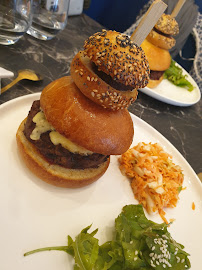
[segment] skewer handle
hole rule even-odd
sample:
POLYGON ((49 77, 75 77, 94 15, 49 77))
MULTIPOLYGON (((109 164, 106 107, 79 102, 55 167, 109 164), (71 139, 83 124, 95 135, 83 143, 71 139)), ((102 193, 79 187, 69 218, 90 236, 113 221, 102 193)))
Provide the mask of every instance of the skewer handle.
POLYGON ((179 0, 172 12, 171 15, 172 18, 176 17, 184 4, 186 0, 179 0))
POLYGON ((152 29, 167 7, 167 6, 163 1, 159 0, 155 0, 150 7, 143 17, 139 24, 131 36, 131 40, 135 42, 138 46, 140 46, 152 29))

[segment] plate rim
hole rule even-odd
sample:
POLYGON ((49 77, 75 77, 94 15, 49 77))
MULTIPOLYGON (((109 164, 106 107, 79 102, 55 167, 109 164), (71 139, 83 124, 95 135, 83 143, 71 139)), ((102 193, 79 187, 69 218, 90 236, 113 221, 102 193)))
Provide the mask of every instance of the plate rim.
MULTIPOLYGON (((196 85, 196 89, 194 89, 198 92, 199 96, 197 100, 193 102, 181 102, 174 99, 173 99, 166 97, 163 96, 158 93, 155 92, 155 88, 153 88, 153 89, 146 86, 145 88, 141 88, 138 90, 145 94, 155 99, 165 103, 177 106, 184 107, 191 106, 199 102, 201 98, 201 92, 199 87, 191 75, 179 64, 175 61, 177 65, 181 68, 182 68, 183 72, 189 77, 193 80, 196 85)), ((163 80, 167 80, 168 81, 167 79, 163 79, 163 80)), ((170 81, 171 85, 173 84, 170 81)), ((189 90, 184 89, 187 91, 189 90)))

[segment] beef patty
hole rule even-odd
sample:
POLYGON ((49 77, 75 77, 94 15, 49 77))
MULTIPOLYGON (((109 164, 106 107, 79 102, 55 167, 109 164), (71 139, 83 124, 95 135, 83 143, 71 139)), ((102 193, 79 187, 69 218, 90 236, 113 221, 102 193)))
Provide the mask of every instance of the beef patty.
POLYGON ((36 99, 33 103, 28 115, 24 130, 24 134, 27 139, 35 146, 48 162, 52 164, 56 164, 66 168, 75 169, 97 168, 99 165, 107 160, 109 156, 102 155, 100 154, 94 153, 90 155, 82 155, 73 153, 64 148, 61 144, 55 145, 51 142, 49 135, 50 131, 48 131, 42 134, 41 135, 39 140, 32 140, 30 137, 31 134, 36 125, 32 120, 35 115, 40 111, 40 101, 36 99))
POLYGON ((159 34, 169 38, 173 37, 169 34, 164 33, 154 27, 153 30, 159 34))
POLYGON ((116 89, 116 90, 123 91, 127 91, 129 90, 131 91, 135 88, 133 87, 128 85, 128 86, 125 85, 113 79, 112 78, 110 75, 108 75, 102 71, 98 69, 98 68, 92 61, 92 68, 95 73, 96 74, 104 81, 112 87, 116 89))
POLYGON ((150 79, 153 80, 159 80, 162 75, 163 75, 164 71, 158 71, 150 70, 150 79))

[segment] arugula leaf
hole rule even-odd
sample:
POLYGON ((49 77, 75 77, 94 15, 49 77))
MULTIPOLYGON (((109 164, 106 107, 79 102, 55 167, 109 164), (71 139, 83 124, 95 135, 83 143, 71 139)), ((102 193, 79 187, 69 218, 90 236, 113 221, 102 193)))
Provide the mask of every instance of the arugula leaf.
POLYGON ((177 86, 186 88, 187 90, 191 92, 194 88, 194 86, 186 79, 187 75, 183 75, 182 73, 182 69, 178 66, 177 66, 175 61, 173 60, 171 60, 171 64, 169 68, 164 72, 164 78, 168 80, 172 83, 177 86))
POLYGON ((91 227, 91 225, 85 228, 75 237, 75 241, 68 235, 68 245, 66 246, 45 248, 39 249, 26 253, 25 256, 36 252, 48 250, 62 250, 74 257, 75 261, 74 270, 153 270, 164 270, 168 269, 179 270, 189 269, 191 266, 188 258, 189 254, 184 251, 184 246, 175 241, 167 230, 168 226, 166 223, 158 224, 146 218, 142 205, 126 205, 120 214, 115 220, 115 237, 112 241, 108 241, 99 247, 98 240, 95 236, 98 230, 97 229, 90 233, 88 232, 91 227))
POLYGON ((123 261, 124 257, 123 256, 123 252, 121 247, 117 242, 113 241, 109 241, 100 246, 100 247, 98 259, 97 261, 94 269, 97 270, 109 270, 107 269, 114 270, 122 270, 123 261))
POLYGON ((96 235, 97 229, 90 234, 89 235, 88 231, 91 227, 91 225, 82 230, 80 234, 76 236, 75 241, 70 244, 70 247, 72 247, 74 251, 74 253, 75 263, 77 268, 75 269, 85 270, 89 270, 93 269, 94 266, 98 256, 99 248, 98 241, 99 240, 94 237, 95 233, 96 235))

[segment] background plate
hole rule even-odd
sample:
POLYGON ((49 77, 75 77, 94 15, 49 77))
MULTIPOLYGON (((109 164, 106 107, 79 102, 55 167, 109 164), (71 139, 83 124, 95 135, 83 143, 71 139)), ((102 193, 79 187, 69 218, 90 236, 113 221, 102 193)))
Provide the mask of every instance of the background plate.
MULTIPOLYGON (((1 151, 0 160, 1 167, 0 188, 0 209, 1 217, 0 222, 1 242, 0 249, 1 259, 0 264, 2 270, 34 270, 38 269, 61 270, 72 269, 72 259, 66 253, 57 251, 39 253, 24 258, 23 253, 36 248, 57 245, 66 245, 66 235, 75 236, 85 227, 93 223, 92 229, 99 228, 97 236, 100 240, 100 244, 111 239, 114 220, 121 211, 122 207, 128 204, 136 204, 137 202, 134 198, 128 180, 119 172, 117 156, 112 157, 110 166, 104 176, 90 186, 74 190, 58 188, 45 183, 33 175, 24 165, 18 154, 15 137, 16 132, 20 123, 27 115, 33 100, 39 99, 40 94, 34 94, 15 99, 0 106, 0 147, 1 151)), ((131 114, 133 120, 135 135, 133 145, 141 141, 147 142, 157 142, 163 146, 166 151, 173 155, 174 162, 182 167, 185 175, 184 185, 188 188, 180 193, 180 200, 176 208, 167 210, 166 219, 172 218, 177 219, 170 228, 173 238, 185 245, 185 250, 191 254, 192 270, 199 270, 202 264, 201 250, 202 236, 202 185, 191 167, 176 149, 159 133, 145 122, 131 114), (192 209, 192 201, 196 206, 195 212, 192 209)), ((157 222, 163 222, 158 215, 151 216, 146 215, 151 219, 157 222)))
POLYGON ((169 104, 179 106, 190 106, 196 103, 200 100, 201 96, 201 94, 200 90, 198 86, 194 80, 189 74, 188 72, 183 69, 180 65, 176 63, 177 65, 181 67, 183 71, 183 75, 187 74, 187 78, 195 88, 194 89, 194 90, 190 92, 186 89, 181 87, 176 86, 166 79, 162 79, 164 80, 156 87, 152 89, 147 87, 138 90, 156 99, 169 104))

